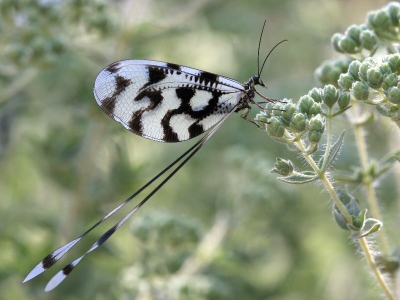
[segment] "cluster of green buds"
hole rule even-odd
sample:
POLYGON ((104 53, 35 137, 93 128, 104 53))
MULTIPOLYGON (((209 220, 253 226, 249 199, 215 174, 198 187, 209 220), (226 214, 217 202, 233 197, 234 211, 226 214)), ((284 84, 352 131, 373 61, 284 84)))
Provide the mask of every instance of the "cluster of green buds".
POLYGON ((69 26, 66 24, 76 24, 89 30, 95 29, 102 33, 110 29, 109 23, 104 4, 90 3, 85 4, 84 1, 68 1, 62 2, 56 5, 51 1, 27 0, 4 0, 0 2, 0 31, 2 34, 2 44, 5 45, 0 55, 0 60, 5 65, 11 65, 22 68, 30 66, 34 66, 40 68, 45 68, 52 67, 56 61, 58 56, 65 51, 67 43, 66 30, 64 26, 69 26))
POLYGON ((336 33, 331 40, 332 47, 339 53, 352 54, 367 52, 370 56, 374 54, 377 49, 379 41, 388 42, 398 41, 399 22, 400 14, 400 4, 397 2, 391 2, 386 6, 378 10, 369 12, 365 24, 357 25, 353 25, 348 28, 344 34, 336 33))
POLYGON ((394 121, 400 120, 400 85, 398 85, 398 78, 400 70, 400 54, 392 54, 387 56, 379 63, 372 58, 366 58, 363 62, 357 61, 353 61, 349 66, 348 72, 340 75, 338 83, 343 90, 350 91, 354 99, 363 101, 368 104, 375 105, 377 111, 382 115, 390 118, 394 121))
POLYGON ((325 61, 315 72, 315 76, 318 81, 323 84, 332 84, 337 86, 337 81, 341 73, 346 72, 348 66, 352 60, 357 60, 362 61, 367 57, 373 56, 379 47, 385 45, 390 54, 398 52, 392 43, 399 41, 399 31, 400 3, 395 2, 391 2, 381 9, 369 12, 365 23, 360 25, 352 25, 346 30, 344 34, 340 33, 334 34, 331 39, 331 43, 332 47, 336 52, 345 54, 346 57, 339 59, 334 59, 329 61, 325 61))
POLYGON ((255 119, 262 122, 257 123, 267 131, 270 136, 276 141, 287 144, 289 149, 293 151, 301 152, 306 155, 314 153, 318 148, 318 143, 320 142, 325 129, 325 118, 337 116, 349 108, 350 96, 348 92, 342 92, 332 85, 328 85, 323 88, 314 88, 306 95, 301 97, 296 105, 290 100, 285 99, 281 102, 276 104, 268 103, 265 111, 260 112, 255 119))

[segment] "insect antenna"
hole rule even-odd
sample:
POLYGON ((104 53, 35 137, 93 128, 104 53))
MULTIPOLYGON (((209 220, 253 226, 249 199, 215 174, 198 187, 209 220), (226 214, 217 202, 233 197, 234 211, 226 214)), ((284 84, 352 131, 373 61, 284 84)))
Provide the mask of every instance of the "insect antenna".
MULTIPOLYGON (((270 51, 265 59, 261 68, 261 71, 259 71, 258 76, 260 77, 264 66, 269 56, 276 47, 282 43, 286 41, 289 41, 285 39, 286 40, 283 40, 276 44, 270 51)), ((265 26, 265 21, 264 24, 265 26)), ((264 27, 263 28, 264 30, 264 27)), ((261 39, 260 40, 261 42, 261 39)))
POLYGON ((259 59, 260 54, 260 50, 261 42, 263 34, 264 28, 265 28, 266 20, 265 20, 263 25, 259 41, 258 51, 257 60, 258 76, 260 77, 259 59))

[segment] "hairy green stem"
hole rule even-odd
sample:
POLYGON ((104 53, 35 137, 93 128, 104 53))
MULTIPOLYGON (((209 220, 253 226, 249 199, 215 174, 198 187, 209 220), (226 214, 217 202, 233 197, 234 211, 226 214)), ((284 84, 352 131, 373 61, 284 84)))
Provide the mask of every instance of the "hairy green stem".
POLYGON ((327 119, 327 144, 323 162, 323 165, 321 169, 323 172, 326 168, 326 165, 328 160, 329 152, 331 147, 332 137, 332 119, 331 115, 332 113, 332 109, 330 106, 329 111, 329 116, 325 119, 327 119))
MULTIPOLYGON (((367 261, 371 268, 379 284, 389 300, 395 300, 395 299, 390 290, 384 279, 382 274, 379 269, 375 261, 370 248, 369 247, 365 238, 363 237, 358 239, 367 261)), ((340 200, 334 189, 332 184, 326 176, 325 174, 325 170, 320 170, 316 163, 310 155, 303 156, 318 175, 321 180, 328 191, 333 200, 345 217, 348 222, 351 223, 351 217, 340 200)), ((306 149, 300 138, 298 138, 295 144, 302 152, 306 149)), ((329 151, 328 149, 325 151, 329 151)))
MULTIPOLYGON (((312 155, 305 155, 304 157, 310 165, 318 175, 320 179, 324 184, 331 196, 335 203, 343 214, 348 222, 351 223, 352 219, 350 215, 339 198, 334 190, 333 186, 326 176, 324 169, 320 170, 318 167, 316 163, 311 156, 312 155)), ((305 151, 306 149, 304 145, 301 140, 300 138, 296 143, 297 147, 302 151, 305 151)), ((325 152, 329 152, 328 148, 325 152)))
MULTIPOLYGON (((363 125, 357 124, 354 127, 354 133, 360 159, 360 161, 364 176, 363 179, 363 184, 365 188, 368 201, 371 211, 372 216, 376 219, 382 220, 375 191, 373 185, 373 180, 371 176, 369 171, 368 158, 367 148, 366 143, 364 137, 364 130, 363 125)), ((385 231, 382 227, 378 232, 380 242, 382 251, 384 254, 389 255, 389 247, 386 236, 385 231)))
POLYGON ((373 272, 379 283, 385 294, 389 300, 394 300, 396 299, 391 292, 382 275, 376 263, 365 238, 359 238, 359 241, 362 248, 365 254, 365 256, 373 272))

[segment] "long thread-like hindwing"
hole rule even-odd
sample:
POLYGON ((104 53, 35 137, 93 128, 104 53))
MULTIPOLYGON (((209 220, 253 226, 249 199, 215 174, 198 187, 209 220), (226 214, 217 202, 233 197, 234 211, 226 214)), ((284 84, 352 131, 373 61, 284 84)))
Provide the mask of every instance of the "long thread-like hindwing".
POLYGON ((211 73, 169 63, 145 60, 127 60, 111 64, 99 73, 94 84, 94 94, 97 102, 109 116, 119 122, 127 129, 141 136, 158 141, 167 142, 177 142, 187 140, 195 137, 206 131, 220 121, 241 99, 243 95, 243 86, 237 81, 211 73))

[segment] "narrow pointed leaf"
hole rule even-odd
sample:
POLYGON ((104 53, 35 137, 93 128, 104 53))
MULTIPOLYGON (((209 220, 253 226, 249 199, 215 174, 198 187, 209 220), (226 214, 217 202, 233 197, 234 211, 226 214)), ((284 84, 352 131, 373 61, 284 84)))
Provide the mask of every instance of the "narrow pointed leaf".
POLYGON ((345 131, 344 129, 343 131, 337 140, 332 146, 329 151, 329 153, 328 155, 325 169, 328 169, 332 163, 335 159, 339 152, 343 144, 345 131))
POLYGON ((278 179, 284 182, 294 184, 302 184, 314 181, 320 178, 318 176, 316 173, 309 171, 305 171, 303 172, 296 172, 296 173, 289 176, 283 177, 278 177, 278 179))

